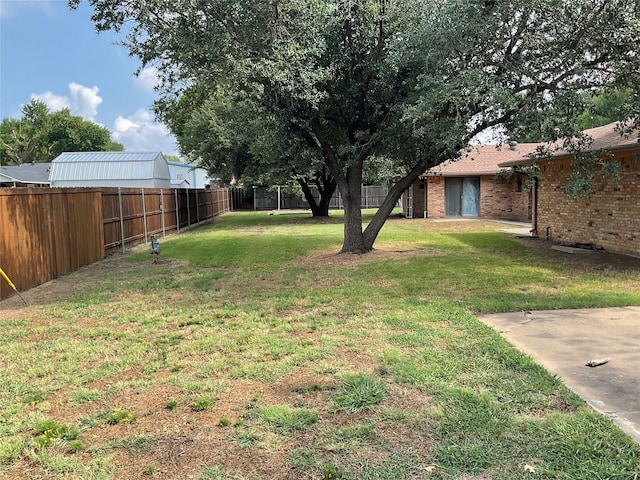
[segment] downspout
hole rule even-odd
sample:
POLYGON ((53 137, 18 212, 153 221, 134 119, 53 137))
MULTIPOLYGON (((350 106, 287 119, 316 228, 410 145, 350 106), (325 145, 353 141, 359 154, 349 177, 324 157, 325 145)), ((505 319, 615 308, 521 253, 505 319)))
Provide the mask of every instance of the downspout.
POLYGON ((427 202, 428 198, 427 191, 427 180, 426 176, 423 180, 424 186, 424 209, 423 216, 426 220, 427 216, 428 207, 427 202))
POLYGON ((538 179, 534 177, 534 186, 532 192, 532 225, 531 232, 533 236, 538 236, 538 221, 537 217, 538 209, 538 179))

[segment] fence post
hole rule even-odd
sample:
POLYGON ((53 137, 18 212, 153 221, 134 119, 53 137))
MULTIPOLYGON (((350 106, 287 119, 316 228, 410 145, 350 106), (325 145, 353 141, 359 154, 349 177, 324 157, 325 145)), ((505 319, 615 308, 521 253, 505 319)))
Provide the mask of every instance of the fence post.
POLYGON ((216 214, 216 208, 214 192, 214 187, 210 188, 211 197, 212 207, 212 218, 215 218, 216 214))
POLYGON ((146 245, 148 243, 147 239, 148 235, 147 228, 147 223, 146 214, 145 201, 144 188, 141 188, 141 197, 143 216, 143 225, 144 241, 146 245))
POLYGON ((175 208, 176 216, 176 230, 178 233, 180 229, 179 214, 179 207, 177 189, 174 189, 175 208))
POLYGON ((277 187, 277 210, 280 211, 281 207, 281 188, 279 184, 277 187))
POLYGON ((189 198, 189 193, 188 189, 183 189, 185 190, 187 207, 187 222, 189 228, 191 225, 190 205, 189 198))
POLYGON ((125 245, 124 226, 123 211, 122 202, 121 187, 118 187, 118 196, 119 208, 120 224, 121 242, 121 246, 122 252, 124 255, 125 251, 125 245))
POLYGON ((160 196, 161 219, 161 225, 163 238, 166 238, 165 223, 165 215, 164 202, 163 195, 164 189, 161 189, 160 196))
POLYGON ((199 217, 200 205, 198 199, 198 191, 199 190, 195 189, 195 198, 196 208, 197 220, 197 224, 200 224, 200 215, 199 217))

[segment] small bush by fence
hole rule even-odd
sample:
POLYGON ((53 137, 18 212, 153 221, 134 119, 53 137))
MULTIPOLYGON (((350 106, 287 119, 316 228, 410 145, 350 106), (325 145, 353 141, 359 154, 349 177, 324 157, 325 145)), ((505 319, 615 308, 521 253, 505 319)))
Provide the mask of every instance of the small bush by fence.
MULTIPOLYGON (((23 291, 103 258, 107 254, 147 240, 153 234, 164 235, 168 232, 210 221, 213 217, 232 210, 229 189, 195 190, 191 189, 45 188, 0 188, 0 265, 19 290, 23 291)), ((0 278, 0 299, 10 296, 14 291, 0 278)))

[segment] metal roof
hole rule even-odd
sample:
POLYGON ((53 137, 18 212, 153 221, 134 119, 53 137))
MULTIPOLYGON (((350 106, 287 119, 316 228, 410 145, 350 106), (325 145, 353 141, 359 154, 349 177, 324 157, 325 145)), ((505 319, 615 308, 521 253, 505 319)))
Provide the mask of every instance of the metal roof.
POLYGON ((49 184, 49 175, 51 163, 26 163, 15 166, 0 166, 0 182, 16 182, 26 184, 49 184))
POLYGON ((52 161, 50 179, 53 184, 58 181, 91 181, 102 180, 106 181, 123 180, 144 180, 154 179, 169 180, 170 176, 167 162, 161 152, 64 152, 52 161))

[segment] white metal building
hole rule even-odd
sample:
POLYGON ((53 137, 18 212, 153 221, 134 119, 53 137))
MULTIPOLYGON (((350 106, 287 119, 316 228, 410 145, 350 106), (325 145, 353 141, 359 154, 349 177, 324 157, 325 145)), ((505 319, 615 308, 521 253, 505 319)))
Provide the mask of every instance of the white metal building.
POLYGON ((49 179, 52 187, 124 187, 147 188, 171 188, 171 177, 168 164, 161 152, 64 152, 52 161, 49 179))
POLYGON ((210 177, 205 169, 193 164, 182 163, 169 161, 168 164, 171 177, 171 186, 174 188, 180 188, 203 189, 210 185, 210 177))

